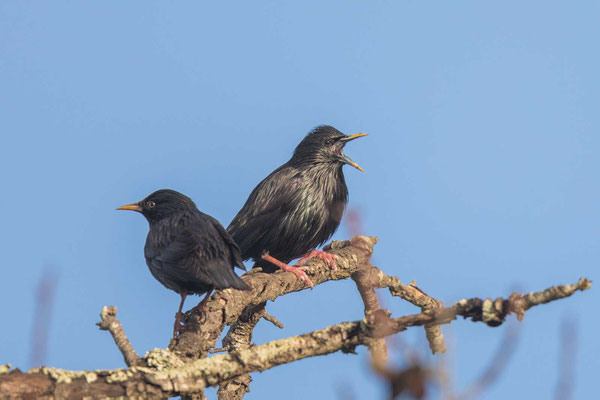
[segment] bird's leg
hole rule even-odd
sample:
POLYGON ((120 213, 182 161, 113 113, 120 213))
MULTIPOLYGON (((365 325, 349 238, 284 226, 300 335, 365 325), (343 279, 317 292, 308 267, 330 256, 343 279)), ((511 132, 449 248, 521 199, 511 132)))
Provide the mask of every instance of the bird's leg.
POLYGON ((193 308, 193 310, 198 310, 202 316, 203 320, 206 316, 206 304, 211 294, 214 289, 210 289, 206 294, 205 296, 198 305, 193 308))
POLYGON ((312 281, 309 278, 305 272, 307 269, 307 267, 301 267, 291 266, 276 259, 268 254, 263 254, 261 258, 266 261, 270 262, 281 269, 286 272, 291 272, 295 274, 297 278, 302 280, 308 285, 312 287, 313 285, 312 281))
POLYGON ((310 258, 317 257, 323 261, 333 270, 337 269, 335 261, 336 255, 319 250, 315 249, 305 254, 304 254, 298 262, 298 265, 304 265, 310 258))
POLYGON ((181 326, 180 321, 181 323, 182 310, 184 303, 188 293, 184 291, 180 293, 181 299, 181 300, 178 311, 175 316, 175 321, 173 333, 173 336, 176 337, 178 333, 181 326))

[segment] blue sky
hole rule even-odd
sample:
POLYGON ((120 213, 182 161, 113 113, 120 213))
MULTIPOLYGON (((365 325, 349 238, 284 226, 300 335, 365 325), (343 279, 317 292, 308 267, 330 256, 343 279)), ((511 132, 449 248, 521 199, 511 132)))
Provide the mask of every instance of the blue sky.
MULTIPOLYGON (((368 172, 345 168, 351 207, 361 212, 365 234, 380 236, 373 263, 406 282, 416 280, 423 289, 449 304, 464 297, 508 295, 512 289, 538 290, 554 284, 575 282, 582 275, 594 280, 600 255, 599 120, 598 3, 541 1, 492 3, 347 1, 197 3, 193 2, 35 2, 5 1, 0 3, 0 175, 3 179, 1 245, 3 256, 1 285, 3 324, 0 334, 0 361, 28 369, 36 285, 46 265, 55 268, 59 276, 46 364, 71 369, 121 367, 123 360, 108 335, 95 326, 102 305, 116 305, 129 338, 140 353, 167 345, 179 297, 161 286, 149 274, 141 252, 148 226, 140 215, 113 211, 116 206, 138 200, 158 188, 173 188, 193 197, 200 209, 228 224, 255 185, 290 156, 296 144, 314 125, 329 123, 346 133, 367 132, 371 135, 348 145, 346 152, 368 172)), ((524 318, 518 351, 499 381, 484 395, 488 399, 551 397, 557 380, 560 323, 569 316, 578 325, 575 398, 591 398, 599 368, 597 289, 531 311, 524 318)), ((340 354, 300 362, 255 375, 248 398, 337 398, 349 392, 360 398, 383 395, 381 385, 369 371, 364 349, 356 356, 340 354)), ((362 306, 352 281, 325 285, 278 300, 267 308, 287 326, 283 332, 265 322, 258 326, 254 340, 259 343, 361 318, 362 306)), ((462 388, 475 378, 497 348, 504 330, 459 320, 444 329, 450 345, 456 387, 462 388)), ((382 292, 382 301, 397 315, 419 311, 382 292)), ((406 342, 426 352, 422 329, 402 333, 406 342)), ((334 237, 348 237, 343 225, 334 237)))

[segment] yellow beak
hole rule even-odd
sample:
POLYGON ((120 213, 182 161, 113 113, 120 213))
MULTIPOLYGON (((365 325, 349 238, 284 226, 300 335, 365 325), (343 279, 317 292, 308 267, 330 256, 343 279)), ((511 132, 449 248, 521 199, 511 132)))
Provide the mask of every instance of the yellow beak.
POLYGON ((369 134, 365 133, 359 133, 351 135, 350 135, 346 137, 344 141, 348 141, 353 140, 357 138, 366 136, 369 134))
POLYGON ((363 168, 362 169, 359 165, 352 161, 353 162, 348 162, 348 164, 362 172, 366 172, 363 168))
POLYGON ((134 204, 125 205, 117 208, 116 210, 128 210, 140 212, 142 211, 142 207, 137 203, 132 203, 134 204))

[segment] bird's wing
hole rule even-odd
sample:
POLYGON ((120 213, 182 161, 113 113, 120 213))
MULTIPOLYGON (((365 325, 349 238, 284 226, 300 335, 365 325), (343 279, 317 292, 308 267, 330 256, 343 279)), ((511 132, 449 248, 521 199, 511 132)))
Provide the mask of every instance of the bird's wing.
POLYGON ((231 262, 233 266, 237 266, 245 271, 246 269, 243 263, 239 247, 229 233, 225 229, 218 220, 208 215, 206 215, 219 235, 225 243, 229 250, 231 258, 231 262))
POLYGON ((273 224, 289 213, 301 194, 301 190, 299 185, 301 178, 293 168, 284 165, 260 182, 251 193, 243 207, 234 218, 227 229, 241 250, 243 258, 247 259, 251 256, 247 252, 269 232, 273 224))
POLYGON ((201 214, 188 223, 180 227, 177 233, 172 236, 170 240, 161 247, 160 252, 153 258, 153 262, 160 263, 161 271, 168 276, 172 276, 184 281, 195 281, 199 280, 218 289, 223 289, 231 287, 238 289, 247 289, 246 285, 233 271, 233 265, 230 245, 224 240, 213 222, 219 223, 215 219, 205 214, 201 214))

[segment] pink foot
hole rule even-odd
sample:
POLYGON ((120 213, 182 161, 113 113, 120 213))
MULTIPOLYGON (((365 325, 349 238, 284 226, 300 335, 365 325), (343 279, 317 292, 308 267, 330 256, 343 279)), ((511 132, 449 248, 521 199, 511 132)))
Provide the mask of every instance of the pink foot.
POLYGON ((181 299, 180 305, 179 306, 178 311, 175 315, 175 321, 173 331, 173 337, 177 337, 178 334, 182 325, 181 323, 182 311, 183 306, 188 293, 187 291, 184 291, 180 293, 181 299))
POLYGON ((214 289, 212 289, 207 292, 205 296, 198 305, 193 308, 192 309, 192 310, 196 310, 201 314, 201 318, 200 321, 203 322, 206 320, 206 304, 213 290, 214 289))
POLYGON ((299 265, 304 265, 310 258, 317 257, 323 261, 333 270, 337 269, 335 262, 336 256, 330 253, 315 249, 304 255, 302 257, 298 262, 299 265))
POLYGON ((307 267, 301 267, 291 266, 278 260, 275 258, 265 253, 261 258, 273 264, 281 269, 286 272, 291 272, 296 275, 297 278, 303 281, 308 285, 312 287, 313 285, 312 281, 311 281, 306 273, 307 267))

